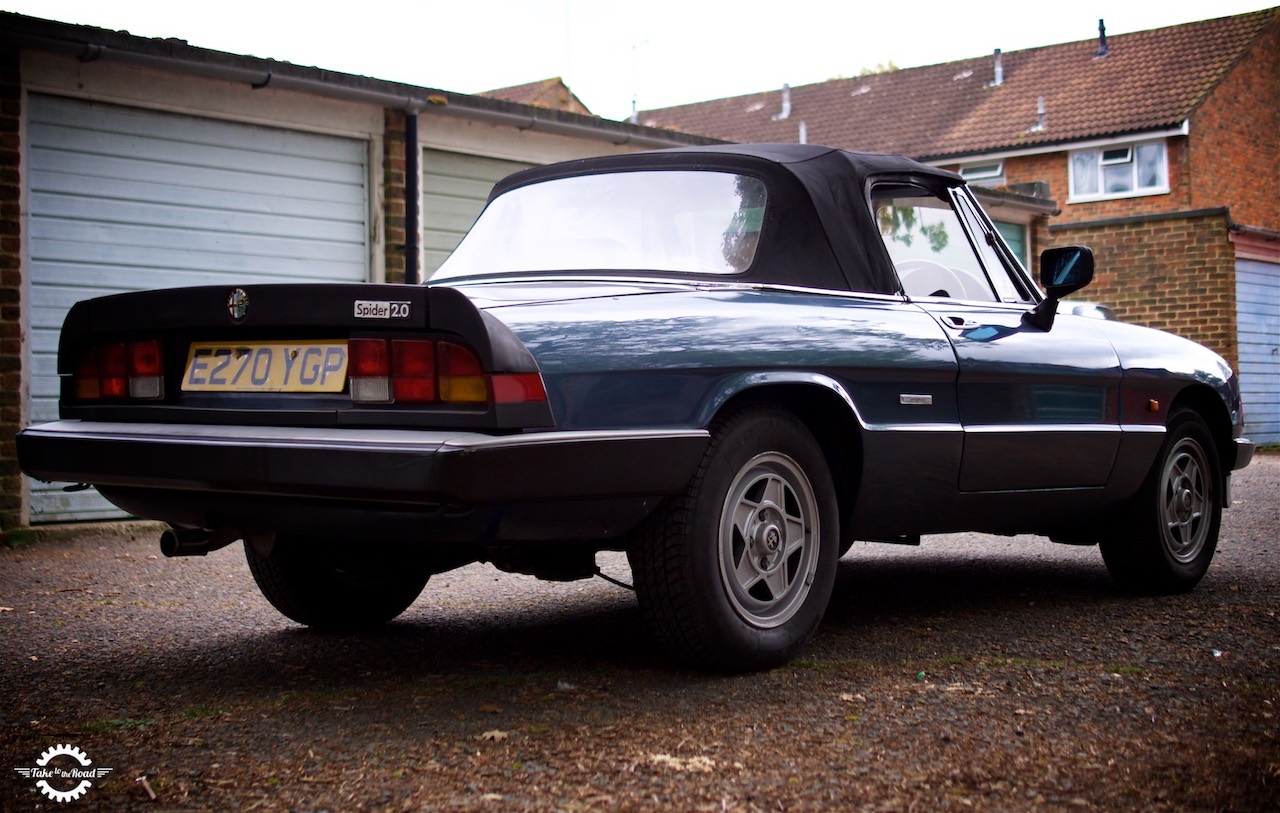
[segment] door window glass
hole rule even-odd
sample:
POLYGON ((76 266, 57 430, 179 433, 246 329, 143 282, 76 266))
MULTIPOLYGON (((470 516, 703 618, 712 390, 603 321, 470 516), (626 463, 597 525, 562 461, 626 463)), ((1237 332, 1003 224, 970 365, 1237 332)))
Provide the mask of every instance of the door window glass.
POLYGON ((995 302, 996 296, 955 210, 950 203, 920 189, 885 187, 872 192, 878 226, 905 293, 910 297, 942 297, 995 302))
POLYGON ((1024 282, 1016 279, 1016 274, 1012 274, 1002 257, 1002 248, 1010 261, 1016 261, 1016 257, 1007 245, 1001 245, 999 233, 982 215, 978 205, 970 195, 956 193, 956 204, 969 229, 989 280, 995 288, 1001 301, 1027 303, 1031 298, 1024 282))

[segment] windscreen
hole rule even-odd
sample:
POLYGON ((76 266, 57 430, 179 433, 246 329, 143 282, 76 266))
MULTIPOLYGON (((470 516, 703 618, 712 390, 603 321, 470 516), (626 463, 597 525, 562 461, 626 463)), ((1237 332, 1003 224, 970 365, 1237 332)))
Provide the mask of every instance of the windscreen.
POLYGON ((721 171, 663 170, 607 173, 552 179, 515 188, 492 200, 464 239, 431 279, 511 273, 578 271, 649 271, 724 275, 745 272, 755 257, 766 204, 766 187, 759 178, 721 171))

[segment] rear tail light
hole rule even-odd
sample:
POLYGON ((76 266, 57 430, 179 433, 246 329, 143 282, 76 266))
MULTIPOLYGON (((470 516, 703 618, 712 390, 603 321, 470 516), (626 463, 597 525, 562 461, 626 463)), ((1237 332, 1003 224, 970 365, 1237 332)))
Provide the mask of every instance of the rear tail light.
POLYGON ((436 396, 436 360, 434 343, 429 341, 409 340, 393 340, 391 344, 393 397, 395 401, 402 402, 420 403, 433 401, 436 396))
POLYGON ((129 396, 136 399, 159 399, 163 397, 163 358, 160 340, 152 339, 132 342, 126 345, 126 362, 129 396))
POLYGON ((470 349, 455 343, 442 341, 438 345, 438 352, 440 363, 440 396, 442 401, 452 403, 484 403, 488 401, 488 387, 479 358, 470 349))
POLYGON ((510 374, 492 375, 491 381, 495 403, 510 403, 543 402, 547 401, 547 396, 544 384, 540 374, 536 373, 527 374, 510 374))
POLYGON ((390 382, 390 355, 387 341, 380 339, 351 339, 348 343, 348 374, 350 393, 353 401, 368 403, 388 403, 392 400, 390 382))
POLYGON ((471 349, 457 342, 416 339, 358 339, 350 339, 348 371, 351 398, 354 402, 376 404, 401 403, 483 404, 490 403, 516 403, 547 400, 545 388, 539 373, 486 374, 479 356, 471 349))
POLYGON ((164 398, 163 367, 163 350, 159 340, 147 339, 101 345, 90 348, 80 357, 73 374, 73 391, 76 398, 82 400, 156 400, 164 398))

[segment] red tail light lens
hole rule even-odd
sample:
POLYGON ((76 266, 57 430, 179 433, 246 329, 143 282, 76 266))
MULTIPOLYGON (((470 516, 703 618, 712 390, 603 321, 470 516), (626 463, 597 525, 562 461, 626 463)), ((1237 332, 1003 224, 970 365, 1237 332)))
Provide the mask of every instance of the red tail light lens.
POLYGON ((81 356, 74 373, 74 396, 82 400, 154 400, 163 398, 164 390, 163 384, 164 364, 162 343, 155 339, 108 344, 90 348, 81 356))
POLYGON ((348 341, 349 355, 349 376, 354 378, 385 377, 389 376, 390 364, 386 340, 378 339, 352 339, 348 341))
POLYGON ((395 340, 391 342, 392 368, 392 380, 394 400, 398 402, 424 403, 434 401, 436 396, 436 372, 435 343, 430 341, 414 340, 395 340))
POLYGON ((136 399, 158 399, 163 397, 163 359, 161 342, 155 339, 130 342, 126 346, 126 362, 128 377, 129 397, 136 399))
POLYGON ((376 404, 401 403, 487 404, 492 399, 493 403, 517 403, 547 401, 547 394, 539 373, 485 374, 481 359, 475 351, 460 343, 422 339, 377 339, 359 338, 349 340, 348 373, 351 397, 354 402, 376 404))
POLYGON ((528 373, 526 374, 501 374, 492 376, 491 381, 495 403, 514 403, 543 402, 547 400, 547 396, 544 383, 539 373, 528 373))
POLYGON ((107 399, 122 399, 128 396, 127 357, 125 345, 121 343, 101 346, 98 353, 98 366, 100 397, 107 399))
POLYGON ((393 399, 390 384, 390 356, 387 339, 349 339, 348 344, 348 378, 352 401, 370 403, 388 403, 393 399))
POLYGON ((133 341, 127 345, 127 371, 129 377, 158 377, 163 375, 163 363, 161 345, 158 340, 133 341))

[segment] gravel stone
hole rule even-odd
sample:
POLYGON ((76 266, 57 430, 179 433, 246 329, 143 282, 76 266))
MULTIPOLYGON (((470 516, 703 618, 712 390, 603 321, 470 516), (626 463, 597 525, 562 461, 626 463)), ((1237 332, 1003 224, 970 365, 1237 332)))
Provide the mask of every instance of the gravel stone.
MULTIPOLYGON (((1114 590, 1096 549, 1058 546, 1040 538, 961 534, 927 538, 919 549, 859 544, 842 560, 831 606, 816 639, 788 667, 746 676, 707 675, 675 667, 644 633, 632 593, 600 580, 554 585, 476 565, 435 577, 404 616, 373 635, 319 635, 281 618, 257 593, 238 544, 205 557, 168 560, 159 555, 155 525, 131 523, 44 530, 36 543, 0 553, 0 810, 293 811, 894 811, 1280 811, 1280 607, 1280 456, 1267 453, 1237 475, 1215 563, 1194 593, 1139 599, 1114 590), (46 747, 73 744, 111 771, 71 805, 50 801, 13 767, 31 767, 46 747)), ((602 555, 604 572, 629 580, 625 556, 602 555)))

